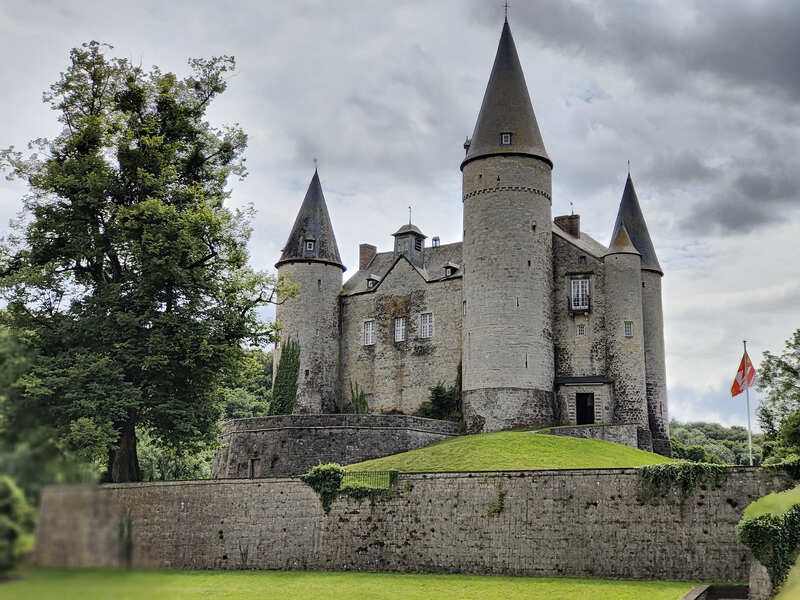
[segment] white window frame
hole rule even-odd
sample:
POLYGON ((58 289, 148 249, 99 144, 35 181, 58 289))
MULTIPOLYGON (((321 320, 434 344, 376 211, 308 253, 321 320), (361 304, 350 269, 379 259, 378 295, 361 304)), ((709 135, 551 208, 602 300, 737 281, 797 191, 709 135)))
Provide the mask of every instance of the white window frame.
POLYGON ((434 317, 432 312, 428 312, 424 313, 421 313, 420 316, 419 337, 422 339, 426 339, 433 338, 434 334, 434 317))
POLYGON ((363 346, 370 346, 375 345, 375 319, 370 319, 363 322, 363 346))
POLYGON ((579 336, 585 336, 585 324, 581 323, 576 325, 576 335, 579 336))
POLYGON ((406 317, 396 317, 394 320, 394 342, 404 342, 406 339, 406 317))
POLYGON ((572 310, 589 310, 590 294, 590 280, 587 278, 570 279, 570 305, 572 310))
POLYGON ((504 132, 502 133, 501 134, 501 146, 507 146, 511 145, 512 135, 510 132, 504 132))
POLYGON ((624 321, 624 336, 627 338, 632 338, 633 336, 633 321, 624 321))
POLYGON ((315 245, 315 244, 314 240, 306 240, 305 243, 305 250, 308 251, 314 251, 315 245))
POLYGON ((377 283, 377 281, 373 279, 367 279, 367 285, 368 289, 370 289, 374 288, 377 283))

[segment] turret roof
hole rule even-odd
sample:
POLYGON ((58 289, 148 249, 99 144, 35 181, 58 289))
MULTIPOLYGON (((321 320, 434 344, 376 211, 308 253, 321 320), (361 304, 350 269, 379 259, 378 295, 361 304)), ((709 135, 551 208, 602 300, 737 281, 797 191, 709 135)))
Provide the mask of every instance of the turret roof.
POLYGON ((641 254, 633 245, 624 224, 623 224, 616 233, 610 245, 609 252, 606 254, 614 254, 625 253, 641 255, 641 254))
POLYGON ((654 249, 638 200, 630 174, 628 175, 611 239, 616 240, 619 231, 624 228, 629 239, 641 256, 643 269, 652 270, 663 274, 654 249))
POLYGON ((393 234, 393 236, 397 236, 409 233, 413 233, 424 238, 427 238, 417 226, 410 223, 404 225, 393 234))
POLYGON ((534 156, 542 159, 552 166, 552 162, 546 152, 535 115, 515 45, 507 20, 503 27, 494 63, 470 144, 461 168, 468 162, 476 158, 489 155, 518 154, 534 156), (501 133, 511 133, 511 144, 501 145, 501 133))
POLYGON ((345 270, 341 260, 318 174, 316 168, 290 234, 276 267, 288 262, 303 261, 313 261, 330 263, 345 270), (306 241, 314 241, 314 249, 310 251, 306 249, 306 241))

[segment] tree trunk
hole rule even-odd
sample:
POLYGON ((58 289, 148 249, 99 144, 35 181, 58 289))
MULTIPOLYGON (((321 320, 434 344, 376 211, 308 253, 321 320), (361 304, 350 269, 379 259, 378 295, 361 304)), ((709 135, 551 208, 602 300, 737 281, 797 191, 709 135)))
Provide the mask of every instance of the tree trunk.
POLYGON ((139 467, 136 444, 135 423, 131 417, 123 426, 118 443, 117 447, 111 450, 110 463, 110 477, 111 481, 116 483, 125 482, 137 482, 141 480, 141 473, 139 467))

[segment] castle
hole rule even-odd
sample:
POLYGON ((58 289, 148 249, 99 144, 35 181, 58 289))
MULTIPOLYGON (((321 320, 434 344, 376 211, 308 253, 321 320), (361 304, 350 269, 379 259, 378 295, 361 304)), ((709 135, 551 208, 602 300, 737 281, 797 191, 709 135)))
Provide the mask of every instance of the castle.
MULTIPOLYGON (((314 174, 276 269, 300 284, 298 295, 276 306, 283 337, 298 340, 300 351, 295 414, 354 413, 353 390, 363 391, 369 414, 415 414, 435 384, 454 385, 460 376, 464 419, 470 433, 522 427, 602 424, 635 426, 633 446, 670 454, 668 426, 661 289, 662 272, 629 174, 608 248, 581 231, 579 215, 551 216, 551 171, 554 164, 545 150, 511 31, 506 20, 473 135, 464 143, 463 178, 463 242, 440 244, 409 222, 394 232, 394 251, 380 253, 370 244, 359 245, 359 269, 342 285, 342 263, 318 174, 314 174)), ((275 359, 276 370, 282 349, 277 347, 275 359)))

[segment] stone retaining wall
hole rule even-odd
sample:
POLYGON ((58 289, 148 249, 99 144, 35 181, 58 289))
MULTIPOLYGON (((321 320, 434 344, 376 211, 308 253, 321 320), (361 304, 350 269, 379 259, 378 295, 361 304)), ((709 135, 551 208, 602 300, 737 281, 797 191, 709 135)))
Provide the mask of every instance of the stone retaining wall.
POLYGON ((736 539, 736 525, 744 508, 754 499, 790 484, 784 475, 751 468, 734 468, 722 487, 699 486, 681 506, 676 490, 656 500, 642 502, 636 469, 416 474, 402 474, 388 495, 373 502, 339 498, 327 516, 313 490, 296 479, 265 479, 48 487, 43 491, 34 558, 42 566, 113 567, 120 564, 119 524, 123 519, 132 518, 133 567, 191 569, 298 569, 509 574, 520 575, 733 581, 748 579, 750 554, 736 539), (241 548, 247 550, 248 562, 243 565, 241 548))
POLYGON ((634 424, 624 424, 620 425, 594 425, 561 427, 553 428, 547 431, 548 434, 589 439, 599 439, 638 448, 637 433, 637 426, 634 424))
POLYGON ((404 415, 319 414, 315 415, 291 415, 232 420, 223 426, 222 440, 225 445, 215 456, 211 475, 216 479, 258 477, 280 477, 300 475, 316 464, 332 462, 348 464, 385 456, 426 446, 458 434, 458 423, 404 415))

